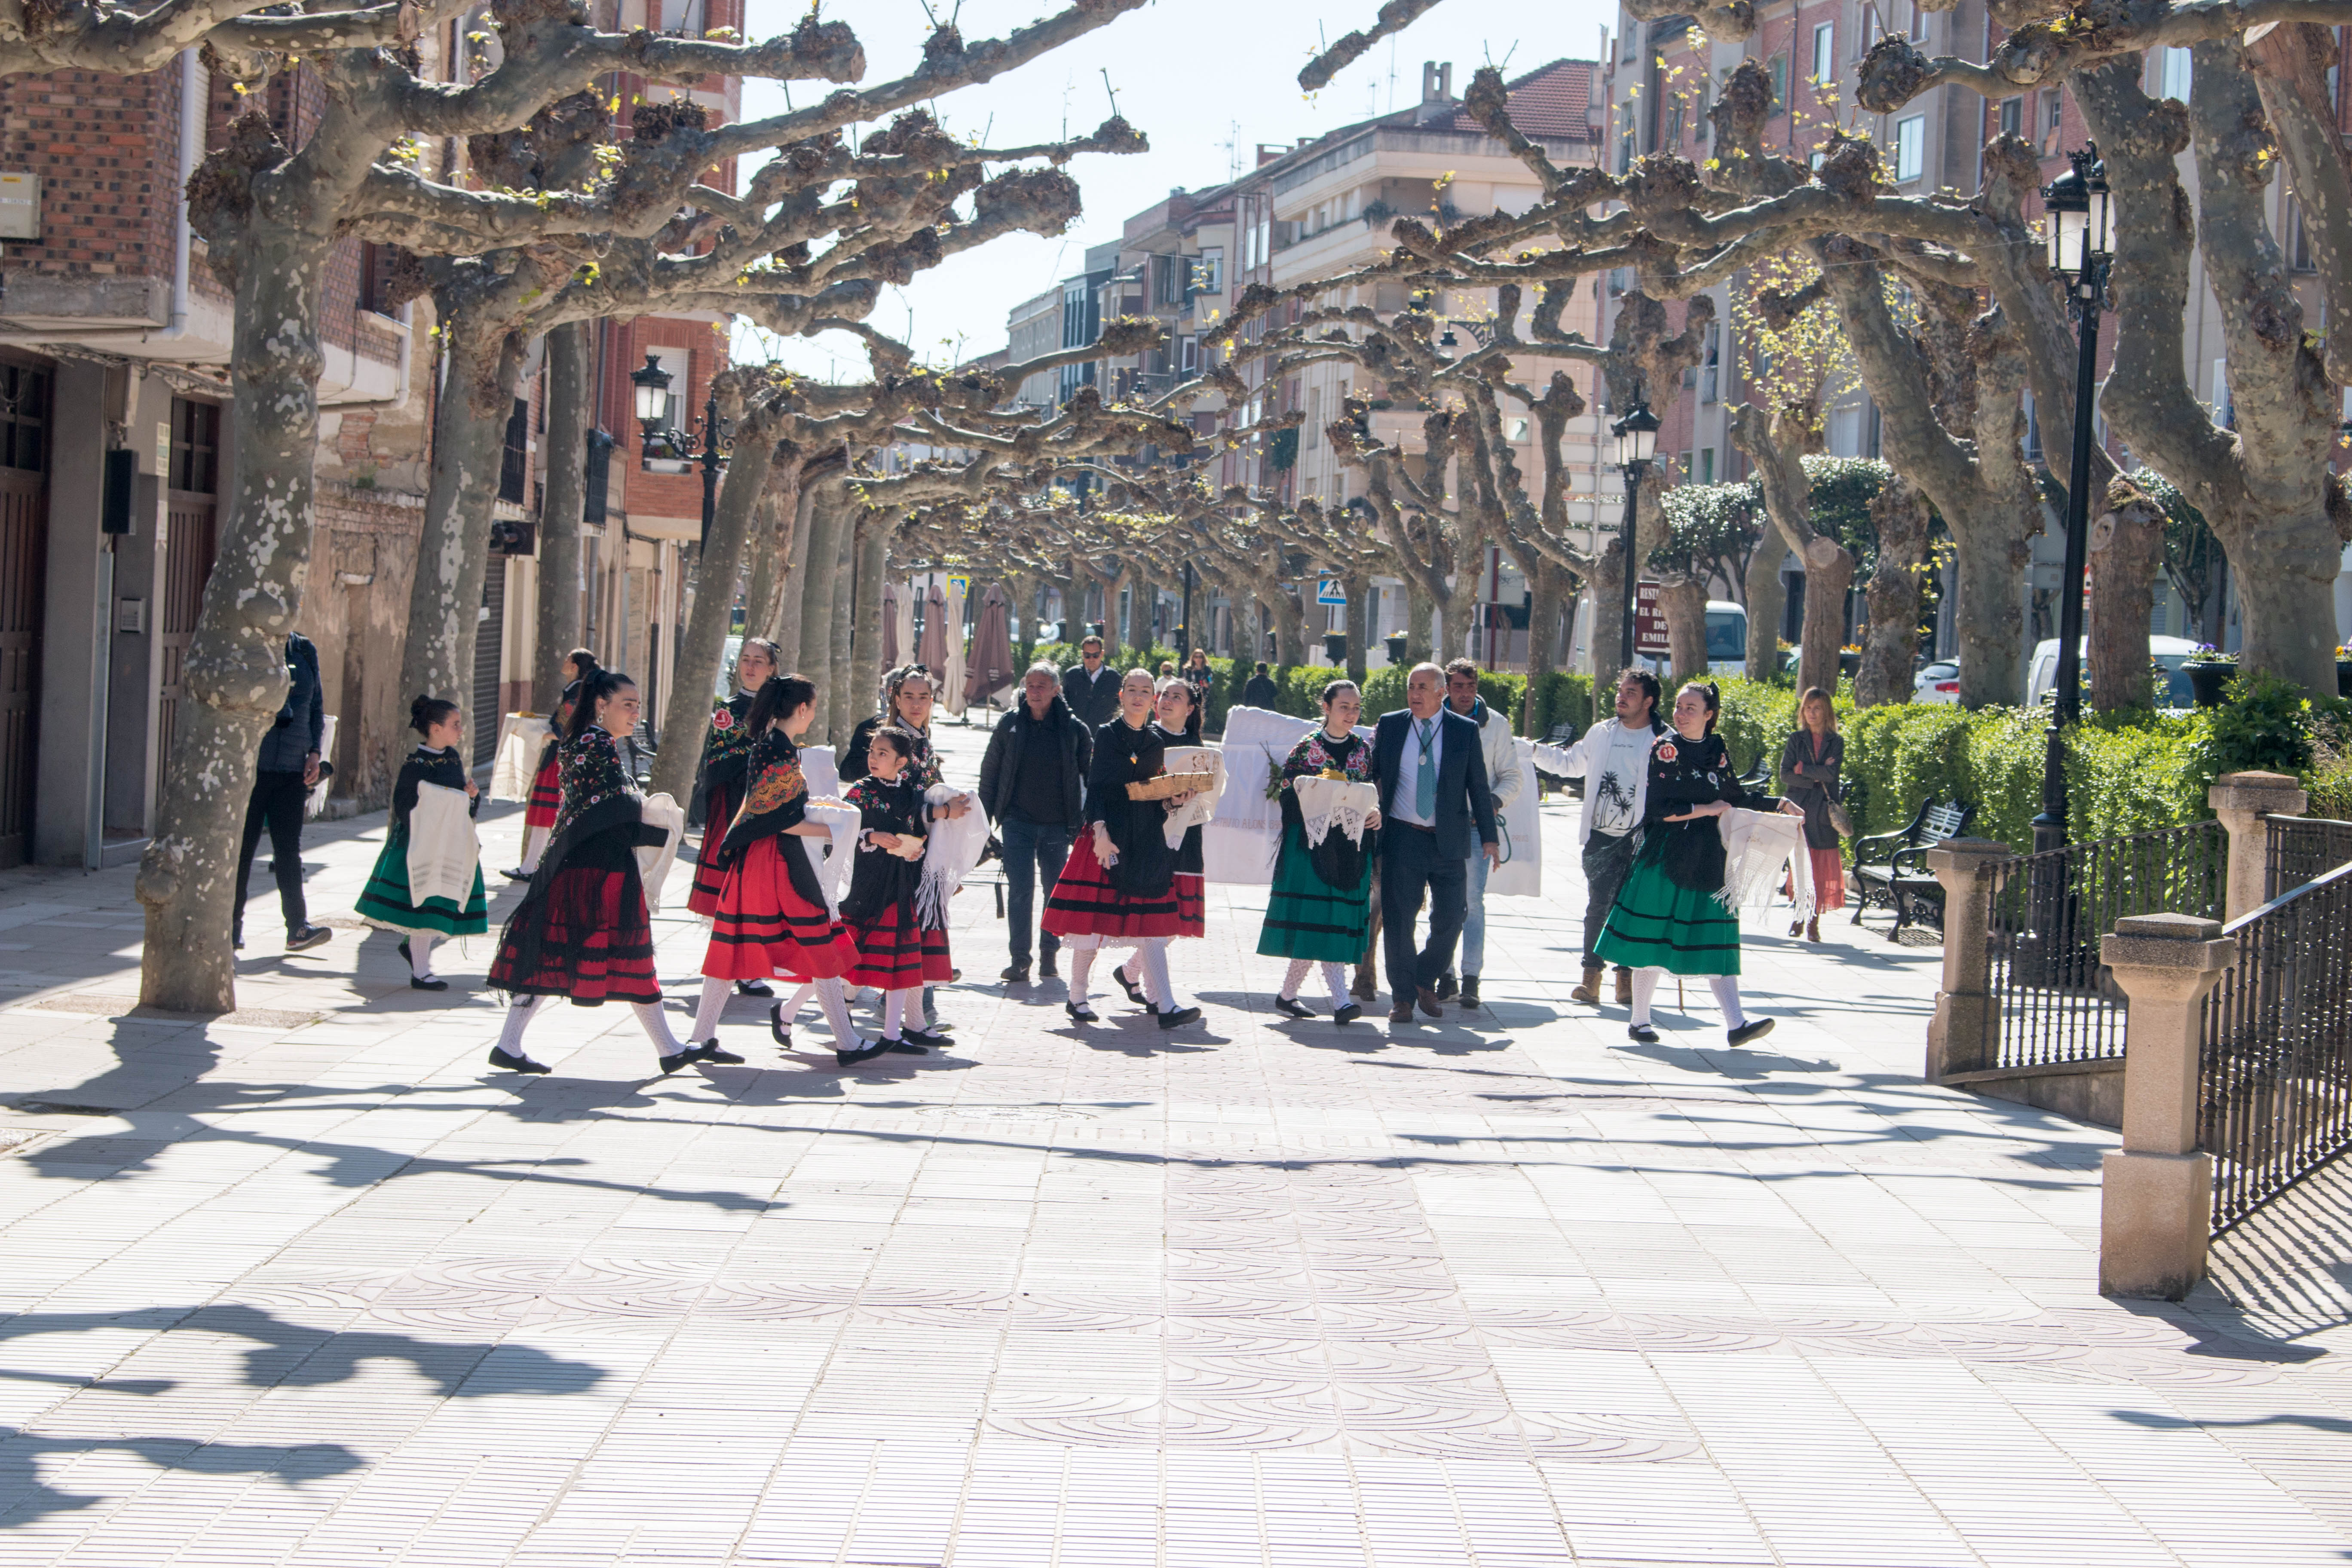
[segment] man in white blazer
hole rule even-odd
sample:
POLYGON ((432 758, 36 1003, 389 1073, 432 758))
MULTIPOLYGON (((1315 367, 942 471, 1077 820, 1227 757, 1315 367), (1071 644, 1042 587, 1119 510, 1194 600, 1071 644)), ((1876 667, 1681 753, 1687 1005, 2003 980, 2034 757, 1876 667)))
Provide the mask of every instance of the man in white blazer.
MULTIPOLYGON (((1570 992, 1574 1001, 1598 1005, 1605 965, 1594 956, 1595 943, 1633 864, 1635 836, 1643 819, 1650 752, 1665 727, 1657 715, 1662 687, 1655 674, 1644 668, 1629 668, 1617 679, 1613 717, 1598 721, 1566 751, 1565 774, 1587 779, 1580 826, 1582 868, 1588 885, 1582 983, 1570 992)), ((1621 966, 1616 973, 1616 1001, 1632 1004, 1632 973, 1621 966)))

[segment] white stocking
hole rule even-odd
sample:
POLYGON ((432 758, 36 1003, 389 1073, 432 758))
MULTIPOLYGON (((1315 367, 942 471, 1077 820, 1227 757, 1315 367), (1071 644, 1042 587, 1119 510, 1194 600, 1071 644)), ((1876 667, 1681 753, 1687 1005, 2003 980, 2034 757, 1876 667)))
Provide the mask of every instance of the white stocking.
POLYGON ((418 979, 430 979, 433 974, 429 958, 430 950, 436 938, 433 933, 411 933, 407 939, 413 976, 418 979))
POLYGON ((898 989, 885 993, 883 1013, 883 1038, 894 1041, 901 1039, 905 1015, 908 1000, 916 992, 908 989, 898 989))
POLYGON ((1311 959, 1292 959, 1288 965, 1279 995, 1284 1001, 1295 1001, 1306 977, 1315 963, 1311 959))
POLYGON ((520 996, 511 1004, 502 1023, 498 1047, 510 1056, 522 1057, 521 1041, 524 1029, 534 1015, 533 1011, 540 999, 537 995, 520 996))
POLYGON ((1168 938, 1156 937, 1145 940, 1140 950, 1143 984, 1148 999, 1155 1009, 1164 1012, 1173 1010, 1178 1006, 1173 994, 1167 957, 1168 938))
POLYGON ((1069 955, 1067 986, 1069 1004, 1076 1008, 1087 1005, 1090 972, 1097 951, 1096 945, 1069 945, 1067 949, 1069 955))
POLYGON ((1326 961, 1321 966, 1333 1007, 1335 1011, 1349 1004, 1350 999, 1345 966, 1339 963, 1326 961))
POLYGON ((824 1015, 835 1034, 836 1051, 854 1051, 862 1047, 864 1042, 856 1034, 850 1016, 842 982, 836 977, 815 982, 815 989, 824 1015))
POLYGON ((1633 1026, 1646 1026, 1651 1023, 1653 1000, 1664 971, 1656 967, 1636 968, 1632 974, 1632 989, 1633 994, 1631 1022, 1633 1026))
POLYGON ((800 984, 782 1005, 778 1015, 782 1027, 789 1031, 793 1026, 802 1008, 807 1001, 817 994, 818 987, 815 982, 807 982, 800 984))
POLYGON ((729 979, 705 976, 696 1009, 691 1034, 692 1040, 698 1042, 714 1037, 719 1022, 734 983, 729 979))
POLYGON ((658 1055, 665 1057, 676 1055, 686 1047, 673 1036, 660 1002, 639 1002, 632 1004, 633 1010, 649 1039, 656 1047, 658 1055))
POLYGON ((1709 986, 1719 1007, 1727 1029, 1737 1029, 1743 1026, 1746 1021, 1740 1000, 1738 977, 1727 975, 1709 976, 1709 986))
POLYGON ((528 875, 535 874, 551 829, 546 826, 527 827, 522 851, 517 868, 528 875))

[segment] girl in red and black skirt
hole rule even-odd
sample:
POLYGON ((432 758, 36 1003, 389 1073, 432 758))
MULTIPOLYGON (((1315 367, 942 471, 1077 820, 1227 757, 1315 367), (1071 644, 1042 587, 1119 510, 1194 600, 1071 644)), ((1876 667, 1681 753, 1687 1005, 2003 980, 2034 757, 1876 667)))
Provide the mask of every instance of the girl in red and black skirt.
MULTIPOLYGON (((1175 900, 1177 926, 1171 936, 1199 938, 1205 936, 1203 834, 1201 825, 1189 827, 1174 855, 1171 886, 1175 900)), ((1149 728, 1164 748, 1201 745, 1202 713, 1192 680, 1187 676, 1166 676, 1157 681, 1154 716, 1149 728)), ((1135 953, 1112 970, 1112 976, 1134 1004, 1163 1016, 1166 1009, 1152 1000, 1153 973, 1149 962, 1151 951, 1139 945, 1135 953)), ((1162 982, 1160 994, 1167 1006, 1172 1006, 1172 997, 1162 982)), ((1185 797, 1177 797, 1163 804, 1162 811, 1171 810, 1185 797)), ((1164 976, 1166 939, 1158 950, 1164 976)))
POLYGON ((488 976, 490 984, 515 996, 489 1060, 496 1067, 528 1074, 549 1071, 521 1050, 521 1037, 542 996, 560 995, 588 1007, 614 998, 629 1002, 656 1049, 660 1070, 667 1075, 696 1061, 740 1062, 743 1058, 709 1046, 682 1046, 667 1027, 654 967, 651 931, 635 850, 641 843, 661 843, 664 836, 640 821, 644 797, 622 762, 614 735, 633 733, 641 706, 635 683, 618 672, 596 670, 584 679, 559 758, 562 803, 546 856, 504 929, 488 976))
POLYGON ((952 973, 944 921, 924 919, 919 900, 929 816, 924 784, 915 770, 915 737, 886 726, 869 736, 868 774, 846 791, 847 801, 861 810, 860 832, 850 891, 840 907, 859 956, 845 978, 846 986, 871 986, 884 994, 884 1043, 913 1055, 947 1039, 905 1022, 908 1007, 926 984, 948 984, 952 973))
POLYGON ((567 655, 562 664, 566 683, 558 701, 554 716, 548 721, 546 739, 526 807, 524 845, 517 867, 503 873, 509 880, 529 881, 535 873, 562 805, 558 751, 568 729, 582 680, 599 668, 593 653, 580 647, 567 655))
MULTIPOLYGON (((754 736, 747 720, 757 693, 779 671, 780 649, 768 639, 752 637, 742 642, 736 667, 737 693, 714 706, 700 764, 700 788, 705 802, 702 837, 687 904, 692 912, 707 917, 716 914, 724 883, 724 869, 719 864, 719 848, 740 801, 754 736)), ((735 988, 739 994, 769 997, 773 993, 762 980, 738 981, 735 988)))
MULTIPOLYGON (((829 908, 814 861, 796 839, 830 840, 830 829, 805 817, 809 795, 795 742, 814 718, 815 687, 802 676, 774 677, 761 688, 746 719, 756 738, 748 762, 746 793, 721 840, 719 858, 725 877, 703 965, 704 982, 694 1034, 715 1047, 715 1028, 731 982, 776 976, 814 984, 836 1038, 836 1062, 845 1067, 873 1058, 890 1047, 858 1037, 850 1023, 842 980, 857 957, 848 931, 829 908)), ((780 1043, 788 1039, 779 1007, 772 1009, 771 1023, 780 1043)))
MULTIPOLYGON (((1198 1007, 1175 1007, 1167 969, 1166 942, 1187 929, 1176 882, 1178 854, 1165 844, 1164 830, 1170 802, 1131 799, 1126 787, 1160 775, 1168 736, 1150 722, 1154 698, 1152 677, 1137 668, 1121 681, 1119 714, 1098 729, 1084 810, 1088 830, 1078 837, 1046 903, 1040 926, 1058 935, 1072 953, 1066 1011, 1076 1023, 1099 1022, 1087 1001, 1087 983, 1096 949, 1106 944, 1139 946, 1150 1007, 1162 1029, 1198 1020, 1198 1007)), ((1201 930, 1196 876, 1191 931, 1201 930)))

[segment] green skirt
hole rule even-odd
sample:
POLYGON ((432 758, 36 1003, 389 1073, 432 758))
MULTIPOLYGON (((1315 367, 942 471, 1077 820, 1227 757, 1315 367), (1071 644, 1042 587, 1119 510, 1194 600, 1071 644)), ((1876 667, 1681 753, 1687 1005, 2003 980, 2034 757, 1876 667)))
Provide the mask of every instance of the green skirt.
POLYGON ((488 930, 485 885, 478 865, 467 901, 462 910, 452 900, 439 896, 426 900, 422 907, 413 905, 406 865, 406 834, 397 831, 390 836, 356 904, 356 912, 371 926, 410 933, 425 933, 438 936, 461 936, 484 933, 488 930))
POLYGON ((1616 897, 1594 949, 1594 960, 1633 968, 1662 968, 1679 976, 1737 975, 1740 973, 1739 929, 1737 918, 1711 895, 1675 886, 1660 863, 1646 858, 1637 863, 1616 897))
POLYGON ((1255 952, 1263 955, 1353 963, 1362 960, 1369 942, 1370 858, 1364 857, 1362 876, 1353 891, 1332 888, 1317 874, 1301 827, 1286 824, 1267 908, 1255 952))

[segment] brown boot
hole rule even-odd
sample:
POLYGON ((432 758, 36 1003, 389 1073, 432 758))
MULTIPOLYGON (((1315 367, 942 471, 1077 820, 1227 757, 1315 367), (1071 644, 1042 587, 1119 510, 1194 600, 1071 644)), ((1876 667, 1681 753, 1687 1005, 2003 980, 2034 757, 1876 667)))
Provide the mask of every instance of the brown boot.
POLYGON ((1630 1007, 1633 1001, 1632 972, 1621 967, 1616 971, 1614 994, 1617 1004, 1630 1007))
POLYGON ((1571 999, 1580 1004, 1598 1005, 1601 999, 1601 984, 1605 972, 1605 966, 1588 966, 1583 971, 1582 983, 1571 990, 1571 999))

